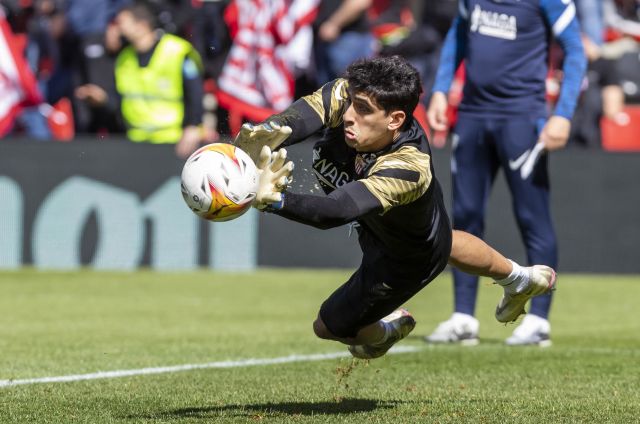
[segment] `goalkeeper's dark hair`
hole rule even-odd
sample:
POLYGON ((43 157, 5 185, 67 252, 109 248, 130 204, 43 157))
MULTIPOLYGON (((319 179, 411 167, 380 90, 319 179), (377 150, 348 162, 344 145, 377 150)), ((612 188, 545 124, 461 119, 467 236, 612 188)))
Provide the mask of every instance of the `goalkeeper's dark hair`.
POLYGON ((422 92, 421 79, 418 71, 401 56, 390 56, 359 60, 353 63, 346 69, 346 76, 349 86, 349 90, 353 93, 365 93, 381 109, 388 113, 398 110, 404 111, 407 117, 403 125, 403 129, 407 128, 410 124, 412 114, 418 103, 422 92))

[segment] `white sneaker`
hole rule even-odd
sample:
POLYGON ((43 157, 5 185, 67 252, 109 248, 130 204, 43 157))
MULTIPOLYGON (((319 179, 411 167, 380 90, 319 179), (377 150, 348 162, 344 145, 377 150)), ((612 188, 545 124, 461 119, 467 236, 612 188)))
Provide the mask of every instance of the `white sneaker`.
POLYGON ((456 312, 452 315, 450 319, 440 323, 433 333, 426 337, 425 340, 430 343, 459 343, 466 346, 473 346, 479 343, 478 335, 479 331, 479 321, 474 317, 470 315, 456 312))
POLYGON ((550 324, 548 320, 535 315, 528 314, 524 318, 521 324, 514 330, 513 335, 506 339, 505 343, 512 346, 529 345, 536 345, 542 347, 546 347, 551 346, 552 343, 550 339, 550 324))
POLYGON ((536 296, 547 293, 555 289, 556 283, 556 273, 552 268, 542 265, 533 265, 535 266, 522 268, 527 271, 522 278, 518 278, 509 284, 504 286, 504 295, 500 302, 496 308, 495 315, 496 319, 500 322, 506 323, 515 321, 520 315, 526 313, 524 308, 528 300, 536 296))
POLYGON ((347 348, 353 357, 361 359, 374 359, 382 356, 396 343, 407 336, 415 328, 416 322, 410 313, 404 309, 398 309, 381 320, 387 325, 389 333, 386 339, 382 342, 377 344, 351 345, 347 348))

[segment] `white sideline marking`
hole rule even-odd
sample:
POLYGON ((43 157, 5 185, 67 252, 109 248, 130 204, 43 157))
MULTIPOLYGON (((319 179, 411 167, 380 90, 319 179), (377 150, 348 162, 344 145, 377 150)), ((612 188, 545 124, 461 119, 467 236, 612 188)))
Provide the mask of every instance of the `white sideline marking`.
MULTIPOLYGON (((351 355, 346 351, 337 352, 321 354, 299 355, 292 355, 281 357, 257 359, 250 359, 234 361, 226 361, 158 367, 125 370, 101 371, 93 373, 59 376, 24 379, 18 379, 0 380, 0 388, 43 383, 58 383, 100 379, 118 378, 131 376, 159 374, 181 372, 200 369, 245 367, 254 366, 317 361, 347 357, 351 355)), ((387 354, 394 354, 415 352, 423 349, 416 346, 399 346, 391 349, 387 354)))

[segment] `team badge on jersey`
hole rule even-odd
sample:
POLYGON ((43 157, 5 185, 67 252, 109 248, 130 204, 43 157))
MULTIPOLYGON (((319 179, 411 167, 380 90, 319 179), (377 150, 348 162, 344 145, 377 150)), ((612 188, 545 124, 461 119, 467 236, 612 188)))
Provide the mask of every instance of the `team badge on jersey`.
POLYGON ((492 37, 510 40, 515 40, 517 35, 517 20, 515 16, 505 14, 492 11, 484 10, 476 4, 471 14, 470 25, 470 31, 492 37))
POLYGON ((356 175, 361 176, 364 172, 367 167, 375 161, 377 157, 375 154, 367 153, 358 153, 355 158, 355 169, 356 175))

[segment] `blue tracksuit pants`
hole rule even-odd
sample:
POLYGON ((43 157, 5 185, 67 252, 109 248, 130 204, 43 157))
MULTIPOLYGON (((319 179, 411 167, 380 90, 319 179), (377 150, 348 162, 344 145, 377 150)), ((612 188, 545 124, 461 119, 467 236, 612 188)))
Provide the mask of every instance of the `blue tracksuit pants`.
MULTIPOLYGON (((499 169, 503 169, 512 197, 512 207, 526 249, 528 265, 540 264, 557 268, 557 241, 551 218, 549 195, 549 181, 546 155, 542 154, 530 173, 522 173, 530 154, 538 139, 538 135, 544 123, 544 118, 534 118, 527 116, 517 116, 497 118, 478 117, 460 114, 454 132, 452 166, 453 190, 453 227, 483 238, 486 203, 494 180, 499 169)), ((478 284, 478 278, 454 269, 453 273, 454 281, 455 311, 474 315, 478 284)), ((529 312, 544 318, 548 317, 551 301, 551 294, 534 298, 529 312)))

